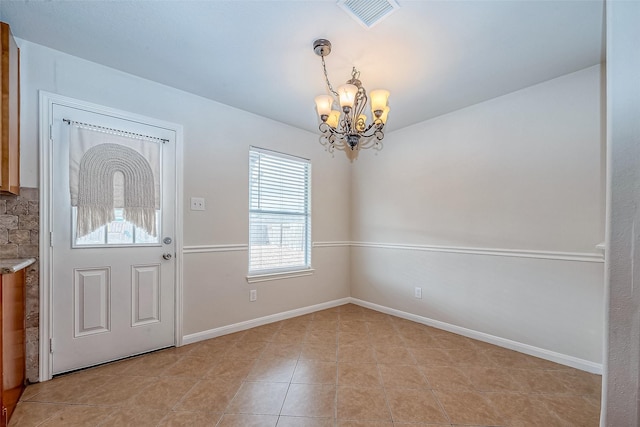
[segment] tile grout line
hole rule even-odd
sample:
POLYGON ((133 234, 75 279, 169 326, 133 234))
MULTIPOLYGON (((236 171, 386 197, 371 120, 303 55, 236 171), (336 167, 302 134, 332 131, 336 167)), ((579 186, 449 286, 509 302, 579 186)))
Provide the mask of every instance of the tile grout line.
MULTIPOLYGON (((470 386, 468 390, 478 395, 505 422, 511 419, 516 419, 498 399, 508 399, 510 395, 514 395, 513 399, 520 399, 515 396, 521 396, 535 400, 542 405, 542 412, 546 412, 550 418, 562 421, 557 412, 556 406, 566 399, 572 399, 578 402, 582 402, 589 411, 598 409, 598 398, 595 392, 597 379, 586 376, 582 376, 572 370, 560 369, 553 365, 528 363, 525 368, 523 364, 512 365, 510 360, 517 361, 517 359, 504 359, 498 352, 488 353, 494 349, 477 346, 471 348, 490 360, 492 365, 485 365, 481 360, 479 365, 469 358, 473 355, 468 351, 464 351, 457 360, 452 359, 457 355, 456 346, 461 345, 460 349, 466 349, 452 337, 446 336, 436 346, 430 345, 428 340, 422 343, 425 348, 436 349, 443 348, 449 362, 446 367, 454 369, 461 375, 460 379, 466 379, 470 386), (540 381, 549 376, 557 377, 555 382, 537 384, 538 379, 533 378, 536 383, 535 389, 524 386, 527 372, 539 372, 541 376, 540 381), (504 383, 500 381, 483 381, 486 370, 496 369, 500 370, 500 366, 505 371, 508 387, 504 388, 504 383), (565 385, 560 392, 554 392, 549 390, 561 390, 559 384, 565 385), (510 363, 497 364, 499 360, 510 363), (476 381, 471 381, 472 373, 476 381), (505 397, 498 397, 504 393, 505 397)), ((330 331, 335 333, 335 348, 332 355, 335 366, 334 374, 333 425, 338 426, 340 362, 340 351, 341 347, 364 345, 371 348, 375 365, 375 371, 384 394, 385 403, 391 417, 390 422, 395 424, 403 421, 395 419, 389 400, 392 395, 388 393, 396 389, 391 384, 397 384, 398 388, 412 390, 411 386, 401 382, 391 381, 389 388, 384 379, 382 366, 385 366, 384 372, 388 372, 387 365, 394 367, 405 364, 409 364, 417 369, 419 377, 426 382, 426 387, 430 394, 436 401, 441 411, 446 417, 451 425, 451 418, 444 408, 443 403, 436 395, 437 391, 460 393, 467 391, 466 387, 450 389, 444 382, 445 388, 435 389, 425 371, 420 367, 429 366, 439 368, 440 364, 432 365, 427 363, 430 359, 429 352, 419 355, 427 365, 420 364, 416 355, 408 345, 411 344, 413 338, 420 340, 419 334, 411 335, 411 328, 404 328, 404 322, 384 322, 393 326, 393 332, 396 337, 400 338, 399 342, 386 342, 386 334, 376 335, 376 341, 371 340, 375 337, 371 334, 376 322, 363 316, 357 319, 363 321, 365 326, 366 342, 359 341, 356 333, 361 334, 362 332, 359 326, 355 329, 349 329, 352 325, 348 325, 346 330, 342 330, 342 314, 338 312, 316 320, 320 323, 314 324, 315 319, 305 322, 304 333, 300 348, 287 383, 286 391, 277 416, 276 424, 280 423, 286 416, 283 411, 287 398, 291 397, 293 381, 297 371, 302 365, 304 347, 308 343, 307 338, 311 336, 312 331, 319 331, 313 334, 318 339, 314 342, 316 347, 322 350, 324 339, 330 336, 330 331), (385 341, 387 347, 401 347, 407 351, 409 359, 402 359, 400 354, 392 354, 393 350, 389 351, 385 349, 385 341), (335 329, 326 329, 329 324, 325 321, 335 322, 335 329)), ((29 397, 25 402, 39 404, 43 403, 55 406, 62 405, 69 407, 78 406, 107 408, 109 409, 100 422, 100 425, 106 425, 113 419, 117 411, 126 407, 126 405, 112 406, 95 405, 82 403, 75 403, 78 399, 70 403, 64 403, 54 401, 60 398, 58 391, 55 395, 50 394, 52 390, 56 390, 59 387, 47 388, 40 389, 29 397), (43 393, 46 400, 55 399, 49 402, 32 401, 43 393)), ((277 349, 278 345, 295 343, 301 341, 287 339, 285 343, 276 342, 277 333, 271 334, 266 329, 263 336, 258 330, 251 338, 247 337, 247 342, 252 341, 264 341, 265 347, 257 354, 256 359, 252 359, 253 363, 259 360, 266 360, 272 357, 277 357, 279 351, 286 353, 289 349, 277 349), (271 345, 275 348, 269 357, 266 353, 271 345)), ((131 365, 126 367, 107 372, 117 372, 117 375, 106 375, 111 378, 136 377, 153 377, 155 381, 164 377, 160 374, 148 375, 157 371, 145 369, 141 372, 131 365), (144 370, 147 375, 142 374, 144 370)), ((186 400, 186 396, 200 383, 205 380, 204 376, 211 369, 207 369, 191 386, 185 393, 170 406, 168 413, 163 415, 159 422, 164 422, 169 414, 175 411, 179 404, 186 400)), ((238 388, 230 399, 222 413, 215 413, 220 416, 215 424, 219 426, 231 402, 236 398, 241 386, 248 380, 246 376, 240 380, 238 388)), ((309 355, 315 358, 308 360, 317 362, 328 361, 329 354, 320 352, 309 355)), ((40 426, 51 421, 59 411, 48 417, 33 424, 40 426)), ((189 356, 197 348, 195 347, 181 355, 176 364, 189 356)), ((234 346, 243 338, 241 336, 230 341, 223 344, 234 346)), ((346 364, 350 363, 361 364, 367 362, 359 362, 353 358, 342 361, 346 364)), ((146 386, 129 398, 133 399, 145 390, 146 386)), ((210 366, 214 366, 219 362, 219 358, 213 358, 210 366)), ((306 418, 316 418, 320 417, 306 414, 299 417, 306 418)), ((444 374, 443 381, 451 380, 451 375, 444 374)), ((307 380, 299 384, 316 384, 315 382, 307 380)), ((349 383, 345 387, 360 387, 356 384, 349 383)), ((108 385, 102 384, 96 390, 104 389, 108 385)), ((280 323, 278 331, 282 331, 284 323, 280 323)), ((357 349, 350 352, 357 357, 357 349)), ((195 412, 207 412, 202 409, 195 412)), ((67 392, 61 387, 60 392, 67 392)), ((199 353, 197 356, 206 357, 199 353)), ((376 321, 382 321, 378 317, 376 321)), ((351 319, 352 317, 344 316, 351 319)))

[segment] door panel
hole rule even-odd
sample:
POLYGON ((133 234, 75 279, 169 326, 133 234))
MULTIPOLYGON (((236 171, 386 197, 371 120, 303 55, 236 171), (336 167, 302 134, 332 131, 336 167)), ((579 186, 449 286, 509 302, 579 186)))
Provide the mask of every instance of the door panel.
POLYGON ((132 308, 132 325, 137 326, 161 321, 160 320, 160 264, 149 266, 133 266, 132 269, 132 308))
MULTIPOLYGON (((175 133, 170 130, 70 107, 54 105, 51 153, 52 187, 51 229, 52 259, 52 345, 53 375, 174 345, 175 341, 175 256, 164 259, 163 254, 175 255, 175 133), (115 220, 105 227, 80 239, 74 236, 76 209, 71 207, 70 184, 70 148, 69 133, 71 126, 62 119, 100 126, 111 136, 110 129, 154 137, 159 139, 145 139, 144 143, 158 144, 159 151, 160 208, 156 213, 157 237, 152 236, 124 220, 122 209, 114 209, 115 220), (162 242, 165 237, 171 237, 171 244, 162 242)), ((121 184, 117 171, 114 176, 114 195, 121 184)), ((131 149, 139 150, 140 142, 132 142, 131 149)), ((120 138, 117 143, 123 145, 127 142, 120 138)))
POLYGON ((75 338, 79 337, 109 331, 110 311, 110 276, 109 268, 94 268, 90 269, 74 269, 74 287, 75 291, 74 306, 74 312, 75 338))

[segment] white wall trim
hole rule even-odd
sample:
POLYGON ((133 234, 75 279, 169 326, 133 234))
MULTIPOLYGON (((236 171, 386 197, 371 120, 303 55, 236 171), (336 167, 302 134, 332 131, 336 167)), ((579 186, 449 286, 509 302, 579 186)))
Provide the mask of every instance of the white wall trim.
POLYGON ((203 253, 218 252, 248 251, 248 244, 224 244, 222 245, 203 245, 183 246, 183 254, 203 253))
POLYGON ((291 318, 342 305, 351 302, 351 298, 347 297, 314 305, 291 310, 250 320, 237 323, 187 335, 183 337, 182 341, 183 345, 190 344, 224 335, 241 331, 255 327, 284 320, 291 318))
MULTIPOLYGON (((407 244, 349 241, 327 241, 325 242, 313 242, 312 247, 317 248, 344 247, 356 247, 434 252, 511 257, 556 260, 581 262, 604 263, 604 253, 561 252, 519 249, 485 248, 407 244)), ((219 252, 248 251, 248 244, 221 244, 219 245, 204 245, 184 246, 183 254, 219 252)))
MULTIPOLYGON (((183 247, 183 254, 204 253, 222 252, 243 251, 248 251, 248 244, 219 244, 217 245, 192 245, 183 247)), ((335 247, 346 247, 351 246, 352 242, 346 241, 329 241, 327 242, 313 242, 312 247, 316 248, 335 247)))
POLYGON ((511 340, 458 326, 421 316, 372 303, 352 297, 340 299, 266 316, 191 334, 182 337, 182 344, 186 345, 202 341, 291 318, 350 303, 380 312, 426 325, 488 343, 585 371, 596 374, 602 374, 603 370, 602 364, 589 361, 511 340))
POLYGON ((39 382, 51 379, 52 361, 49 351, 49 341, 52 335, 52 317, 50 307, 51 298, 50 291, 52 271, 51 255, 52 249, 49 244, 50 226, 52 213, 50 207, 51 199, 49 190, 52 180, 52 159, 50 153, 50 125, 53 115, 53 100, 51 94, 39 92, 39 204, 40 208, 39 229, 39 258, 40 266, 39 289, 39 382))
POLYGON ((316 269, 308 268, 310 269, 297 270, 278 272, 259 274, 254 274, 246 276, 247 283, 257 283, 277 280, 289 278, 294 278, 308 276, 313 275, 316 269))
POLYGON ((361 247, 387 249, 421 251, 451 253, 494 256, 509 257, 529 258, 570 261, 585 262, 604 263, 604 259, 603 255, 598 253, 585 253, 563 252, 544 251, 534 250, 520 250, 496 248, 482 248, 466 247, 444 246, 421 245, 407 244, 396 244, 369 242, 351 242, 351 247, 361 247))
POLYGON ((352 242, 348 241, 328 241, 326 242, 313 242, 313 247, 315 248, 336 247, 348 247, 352 245, 352 242))
POLYGON ((570 356, 522 343, 462 327, 395 309, 351 297, 350 302, 360 306, 423 324, 477 340, 485 342, 564 365, 592 373, 601 375, 603 371, 602 364, 597 363, 570 356))
MULTIPOLYGON (((175 198, 176 202, 175 215, 175 236, 174 236, 176 255, 183 252, 184 238, 184 144, 184 131, 182 125, 173 124, 176 136, 176 148, 175 152, 176 160, 175 198)), ((183 281, 184 275, 184 260, 182 256, 175 256, 175 281, 174 314, 175 318, 174 331, 174 340, 176 346, 182 346, 184 310, 184 285, 183 281)))
MULTIPOLYGON (((51 262, 52 252, 50 238, 52 214, 51 203, 52 199, 51 188, 53 168, 51 150, 51 131, 53 123, 53 104, 57 105, 76 108, 127 120, 133 120, 175 132, 176 143, 175 214, 175 249, 177 253, 183 253, 183 176, 183 129, 182 125, 148 117, 44 91, 39 91, 39 170, 40 214, 39 253, 41 269, 40 280, 39 350, 39 381, 43 382, 52 379, 53 360, 49 348, 49 342, 52 337, 51 280, 53 273, 53 266, 51 262)), ((177 257, 175 272, 175 304, 174 337, 175 344, 179 346, 182 342, 183 286, 183 265, 181 257, 177 257)))

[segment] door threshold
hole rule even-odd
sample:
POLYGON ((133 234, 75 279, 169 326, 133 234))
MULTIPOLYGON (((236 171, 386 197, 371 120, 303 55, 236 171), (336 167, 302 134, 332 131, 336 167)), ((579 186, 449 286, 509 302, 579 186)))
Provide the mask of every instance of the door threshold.
POLYGON ((175 345, 171 345, 153 350, 144 352, 105 362, 98 364, 59 373, 52 376, 52 379, 65 376, 79 372, 86 371, 97 368, 135 358, 155 353, 176 347, 175 345))

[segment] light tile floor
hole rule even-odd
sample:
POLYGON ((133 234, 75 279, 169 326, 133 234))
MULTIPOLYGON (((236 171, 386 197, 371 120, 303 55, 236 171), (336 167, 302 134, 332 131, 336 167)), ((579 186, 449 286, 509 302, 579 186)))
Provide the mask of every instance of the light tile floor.
POLYGON ((353 305, 339 307, 182 347, 162 351, 66 375, 27 388, 11 421, 10 426, 219 426, 338 427, 445 426, 598 426, 601 377, 353 305))

